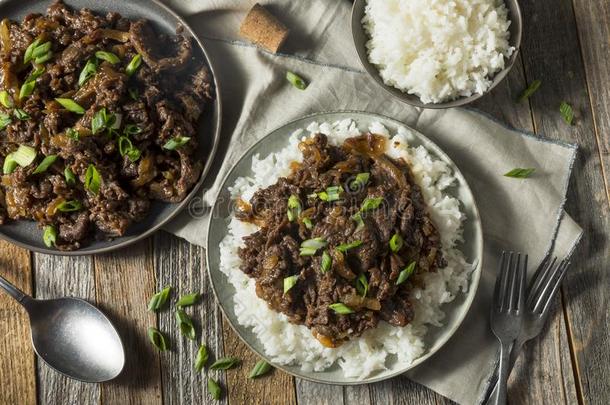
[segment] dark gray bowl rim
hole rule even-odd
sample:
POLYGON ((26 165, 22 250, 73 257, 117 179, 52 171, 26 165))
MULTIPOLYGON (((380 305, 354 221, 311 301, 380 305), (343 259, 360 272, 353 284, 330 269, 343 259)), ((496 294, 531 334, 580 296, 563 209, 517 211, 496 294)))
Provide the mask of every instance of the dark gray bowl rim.
POLYGON ((192 37, 196 42, 203 55, 206 64, 212 76, 215 89, 215 110, 207 112, 213 115, 213 126, 215 129, 213 136, 213 140, 210 151, 207 155, 202 172, 198 181, 183 201, 175 205, 172 211, 148 229, 121 242, 113 245, 86 250, 62 251, 54 249, 40 247, 31 245, 9 236, 3 233, 0 225, 0 239, 33 252, 59 256, 87 256, 105 253, 121 249, 138 242, 148 237, 153 234, 173 219, 187 206, 200 189, 208 174, 212 166, 217 150, 220 138, 222 119, 222 104, 219 86, 213 65, 208 53, 201 40, 194 30, 181 16, 159 0, 148 0, 174 17, 192 37))
MULTIPOLYGON (((357 36, 368 37, 361 23, 361 18, 364 14, 364 10, 367 0, 355 0, 353 4, 351 16, 351 26, 353 43, 361 63, 366 72, 376 83, 393 96, 404 103, 417 107, 427 109, 444 109, 462 106, 471 103, 492 91, 506 77, 513 67, 517 59, 520 49, 522 38, 523 22, 521 10, 518 0, 504 0, 506 4, 509 1, 516 6, 514 15, 512 15, 508 6, 507 7, 511 16, 511 26, 516 25, 517 31, 514 40, 514 44, 515 50, 508 60, 508 64, 499 72, 494 75, 490 87, 482 94, 477 94, 467 97, 461 97, 457 99, 440 103, 423 103, 418 96, 406 93, 394 87, 386 85, 381 77, 377 68, 373 64, 369 62, 366 47, 366 40, 360 45, 357 36)), ((511 43, 513 39, 511 36, 511 43)))

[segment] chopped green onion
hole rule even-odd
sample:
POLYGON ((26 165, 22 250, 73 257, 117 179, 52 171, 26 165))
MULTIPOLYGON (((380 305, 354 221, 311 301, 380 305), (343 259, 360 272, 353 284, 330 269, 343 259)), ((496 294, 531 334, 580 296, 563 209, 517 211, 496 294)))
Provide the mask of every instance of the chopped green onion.
POLYGON ((295 286, 298 280, 299 275, 295 275, 284 278, 283 283, 284 294, 286 294, 289 290, 295 286))
POLYGON ((392 236, 392 237, 389 242, 389 244, 391 251, 395 253, 397 252, 402 248, 403 244, 403 240, 401 236, 397 233, 392 236))
POLYGON ((185 311, 181 309, 177 309, 175 313, 176 319, 178 323, 179 328, 183 336, 184 336, 191 340, 196 340, 196 334, 194 326, 192 321, 185 311))
POLYGON ((403 270, 400 273, 397 280, 396 285, 399 285, 403 283, 414 273, 416 265, 417 264, 413 261, 403 270))
POLYGON ((64 175, 66 183, 69 186, 73 186, 76 182, 76 177, 72 170, 68 167, 66 167, 64 171, 64 175))
POLYGON ((355 180, 351 181, 350 187, 353 191, 358 190, 363 187, 368 183, 370 177, 370 173, 359 173, 358 175, 357 173, 355 180))
POLYGON ((92 77, 96 74, 98 62, 96 58, 90 58, 79 75, 78 86, 81 87, 92 77))
POLYGON ((0 130, 2 130, 6 128, 12 122, 12 118, 8 115, 3 113, 0 113, 0 130))
POLYGON ((332 263, 332 259, 329 253, 325 250, 322 255, 321 264, 321 269, 322 273, 325 273, 331 269, 332 263))
POLYGON ((23 63, 26 64, 32 60, 33 58, 33 54, 34 50, 38 47, 41 41, 41 38, 37 38, 27 47, 25 52, 24 55, 24 59, 23 63))
POLYGON ((178 136, 171 139, 166 143, 163 146, 164 149, 170 150, 174 150, 186 144, 191 138, 187 137, 178 136))
POLYGON ((167 286, 161 290, 154 295, 149 302, 148 307, 148 311, 157 311, 165 305, 168 300, 171 290, 171 286, 167 286))
POLYGON ((14 152, 7 155, 6 156, 3 165, 3 174, 10 174, 14 171, 18 164, 17 163, 14 159, 14 152))
POLYGON ((537 91, 541 84, 541 80, 534 80, 521 94, 518 99, 518 102, 522 102, 530 97, 537 91))
POLYGON ((32 53, 32 57, 34 58, 38 58, 45 55, 51 50, 51 46, 52 46, 51 42, 48 41, 44 43, 35 47, 32 53))
POLYGON ((354 311, 343 303, 335 303, 330 305, 329 304, 329 308, 333 310, 335 313, 343 315, 354 313, 354 311))
POLYGON ((327 202, 331 202, 336 201, 340 199, 340 194, 344 191, 342 187, 340 186, 331 186, 326 189, 326 190, 319 193, 318 192, 318 197, 322 200, 327 202))
POLYGON ((527 178, 531 176, 535 171, 537 169, 531 168, 515 168, 504 174, 505 177, 518 178, 527 178))
POLYGON ((45 245, 49 248, 53 247, 56 243, 57 235, 57 231, 55 227, 51 225, 47 225, 49 226, 45 226, 43 233, 43 241, 45 245))
POLYGON ((68 128, 65 133, 66 136, 71 139, 77 141, 80 139, 80 134, 76 129, 72 128, 68 128))
POLYGON ((378 208, 383 201, 383 197, 369 198, 367 197, 363 202, 360 210, 364 212, 365 211, 373 210, 378 208))
POLYGON ((67 110, 78 114, 83 114, 85 113, 85 109, 74 101, 74 100, 66 98, 55 98, 55 102, 56 101, 63 107, 67 110))
POLYGON ((94 194, 98 194, 101 184, 101 177, 94 165, 90 164, 89 165, 85 174, 85 178, 84 187, 88 190, 94 194))
POLYGON ((560 107, 560 111, 561 115, 566 123, 569 125, 573 125, 574 114, 573 110, 571 106, 571 105, 564 101, 564 102, 561 103, 560 107))
POLYGON ((196 358, 195 360, 194 367, 197 372, 201 372, 208 360, 209 356, 206 345, 205 344, 201 344, 197 352, 196 358))
POLYGON ((308 84, 304 79, 292 72, 288 71, 286 74, 286 79, 295 87, 300 90, 304 90, 307 88, 308 84))
POLYGON ((361 294, 362 297, 366 297, 368 290, 369 286, 368 281, 365 274, 361 273, 357 279, 356 283, 356 287, 357 291, 361 294))
POLYGON ((301 213, 302 209, 301 204, 298 197, 294 194, 289 197, 287 205, 288 207, 287 212, 288 220, 291 222, 298 218, 301 213))
POLYGON ((29 146, 25 145, 20 145, 18 149, 14 152, 13 158, 21 167, 25 167, 31 164, 36 159, 37 153, 35 149, 29 146))
POLYGON ((91 123, 92 133, 97 134, 100 130, 108 128, 112 126, 116 121, 114 114, 108 115, 106 108, 103 108, 96 112, 93 118, 91 123))
POLYGON ((315 238, 306 240, 301 244, 300 249, 300 256, 311 256, 315 254, 317 250, 326 246, 327 242, 322 238, 318 237, 319 238, 315 238))
POLYGON ((36 58, 35 57, 34 63, 37 64, 42 64, 46 62, 52 58, 54 52, 50 51, 45 54, 36 58))
POLYGON ((136 125, 132 124, 127 124, 129 125, 126 125, 123 131, 123 132, 126 136, 130 136, 138 134, 142 132, 142 129, 136 125))
POLYGON ((45 69, 44 67, 39 67, 33 71, 20 88, 19 99, 22 99, 31 95, 36 85, 36 80, 44 73, 45 69))
POLYGON ((37 174, 45 172, 57 159, 59 157, 56 155, 47 155, 42 161, 35 169, 32 173, 33 174, 37 174))
POLYGON ((239 364, 240 360, 234 357, 227 357, 219 359, 210 366, 210 369, 217 370, 226 370, 232 368, 238 364, 239 364))
POLYGON ((128 88, 128 93, 131 99, 135 101, 137 101, 139 98, 139 93, 137 88, 135 88, 131 87, 133 88, 128 88))
POLYGON ((311 230, 313 228, 313 224, 311 220, 307 217, 304 217, 302 220, 303 224, 305 225, 307 229, 311 230))
POLYGON ((166 351, 168 348, 168 344, 164 335, 157 329, 153 327, 149 327, 147 333, 148 331, 148 336, 151 343, 160 351, 166 351))
POLYGON ((197 293, 192 293, 185 295, 181 296, 176 304, 176 306, 180 307, 184 307, 193 305, 198 301, 201 296, 201 294, 197 293))
POLYGON ((18 119, 23 121, 26 120, 30 119, 30 115, 22 109, 18 108, 17 108, 13 111, 13 115, 18 119))
POLYGON ((209 392, 213 399, 218 400, 220 400, 222 392, 220 387, 219 385, 213 378, 209 377, 207 383, 207 387, 209 392))
POLYGON ((115 64, 119 63, 120 61, 119 57, 113 53, 105 51, 96 51, 95 56, 99 59, 104 60, 114 65, 115 64))
POLYGON ((249 375, 249 379, 254 379, 266 374, 273 368, 270 364, 263 360, 259 360, 251 371, 249 375))
POLYGON ((133 146, 132 142, 127 136, 122 136, 118 138, 117 144, 118 142, 119 152, 121 156, 127 155, 129 159, 133 162, 137 161, 141 155, 141 151, 133 146))
POLYGON ((2 90, 1 92, 0 90, 0 103, 6 108, 11 108, 14 106, 14 102, 9 94, 6 90, 2 90))
POLYGON ((142 57, 140 54, 136 54, 129 63, 126 68, 126 73, 128 76, 132 76, 140 66, 142 62, 142 57))
POLYGON ((72 212, 81 210, 83 206, 81 202, 77 200, 72 200, 68 201, 65 201, 57 205, 56 209, 61 212, 72 212))
POLYGON ((362 241, 358 240, 348 243, 338 245, 335 249, 340 252, 345 253, 349 250, 355 248, 356 248, 362 245, 362 241))

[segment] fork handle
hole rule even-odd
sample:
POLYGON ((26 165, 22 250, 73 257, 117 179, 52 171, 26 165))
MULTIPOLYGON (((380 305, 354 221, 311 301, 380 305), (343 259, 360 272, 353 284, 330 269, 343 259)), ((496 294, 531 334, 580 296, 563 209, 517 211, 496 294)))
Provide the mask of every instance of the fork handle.
POLYGON ((495 399, 495 405, 505 405, 507 396, 507 382, 510 372, 510 359, 511 349, 513 342, 509 343, 501 343, 500 354, 500 359, 498 381, 498 388, 495 399))
MULTIPOLYGON (((509 374, 513 369, 520 352, 525 342, 525 341, 519 339, 513 343, 509 363, 509 374)), ((492 399, 496 397, 499 388, 498 369, 494 370, 493 381, 493 389, 491 392, 487 391, 486 399, 483 403, 488 405, 492 404, 492 399)))

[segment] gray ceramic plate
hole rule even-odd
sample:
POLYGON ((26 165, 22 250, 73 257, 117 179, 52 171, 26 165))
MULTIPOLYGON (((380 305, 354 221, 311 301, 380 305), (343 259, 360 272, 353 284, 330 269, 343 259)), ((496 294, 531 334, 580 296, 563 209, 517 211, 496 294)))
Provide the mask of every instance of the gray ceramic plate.
MULTIPOLYGON (((42 233, 37 224, 29 221, 9 221, 6 225, 0 226, 0 237, 25 248, 42 253, 66 255, 83 255, 107 252, 127 246, 150 235, 174 217, 188 202, 196 194, 211 166, 219 139, 221 120, 221 104, 216 77, 208 56, 201 42, 185 21, 167 7, 155 0, 121 0, 107 1, 85 0, 66 0, 65 4, 75 9, 88 8, 97 13, 104 15, 110 11, 118 12, 127 18, 145 18, 152 22, 157 32, 175 34, 176 28, 181 24, 185 29, 185 33, 195 39, 201 54, 211 71, 216 89, 216 99, 212 107, 205 111, 198 127, 198 137, 200 145, 198 152, 204 164, 202 175, 194 188, 182 203, 172 204, 156 202, 152 204, 150 212, 144 220, 131 226, 124 236, 112 240, 100 241, 92 241, 79 250, 70 252, 63 252, 47 248, 42 241, 42 233)), ((21 21, 25 15, 32 13, 45 13, 52 0, 5 0, 0 2, 0 16, 16 21, 21 21)))
MULTIPOLYGON (((233 328, 244 342, 259 355, 269 361, 261 344, 250 329, 239 324, 234 311, 233 302, 234 288, 219 269, 220 257, 220 243, 226 235, 231 216, 232 203, 228 189, 238 177, 248 176, 252 175, 251 162, 253 155, 259 154, 263 157, 286 146, 288 137, 297 129, 305 128, 312 122, 334 122, 349 118, 355 120, 360 128, 366 129, 373 122, 381 122, 391 131, 396 131, 398 127, 406 125, 386 117, 369 113, 348 111, 316 114, 290 123, 272 132, 249 149, 232 169, 224 180, 221 190, 213 209, 208 231, 207 255, 208 271, 216 297, 225 315, 233 328)), ((480 218, 471 190, 457 167, 442 150, 423 135, 411 129, 412 135, 409 140, 412 146, 422 145, 438 158, 448 163, 455 173, 457 184, 449 190, 450 194, 458 198, 462 203, 462 209, 467 217, 464 227, 464 244, 460 247, 468 261, 477 265, 472 274, 468 294, 462 294, 444 308, 447 315, 445 326, 441 328, 431 328, 425 339, 427 350, 424 355, 407 366, 398 364, 395 359, 390 358, 387 363, 388 369, 362 380, 344 377, 339 367, 336 365, 324 372, 303 372, 298 365, 285 366, 279 365, 275 366, 295 376, 317 382, 348 385, 375 382, 398 375, 422 363, 436 352, 448 341, 464 319, 473 301, 479 282, 482 262, 483 242, 480 218)))
MULTIPOLYGON (((355 0, 353 6, 351 20, 351 27, 355 47, 360 60, 367 73, 382 87, 391 94, 406 103, 417 107, 435 109, 449 108, 464 105, 472 102, 483 96, 484 94, 477 94, 442 103, 423 103, 419 97, 402 91, 394 87, 386 85, 383 81, 376 66, 370 63, 368 59, 367 50, 365 45, 369 38, 365 31, 361 22, 364 16, 367 0, 355 0)), ((510 29, 510 43, 516 50, 506 62, 505 68, 493 77, 491 86, 488 89, 485 94, 491 91, 495 87, 505 78, 512 68, 517 58, 522 36, 522 17, 518 0, 505 0, 506 6, 509 12, 509 18, 511 22, 510 29)))

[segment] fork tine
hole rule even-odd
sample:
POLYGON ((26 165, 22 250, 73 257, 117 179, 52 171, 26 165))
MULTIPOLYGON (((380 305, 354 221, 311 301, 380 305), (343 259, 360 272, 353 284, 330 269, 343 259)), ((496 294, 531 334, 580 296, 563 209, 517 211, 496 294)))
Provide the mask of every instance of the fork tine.
POLYGON ((547 277, 550 270, 554 267, 557 257, 554 257, 552 261, 548 255, 541 263, 533 277, 528 289, 527 308, 534 308, 534 299, 538 296, 538 292, 542 284, 547 277))
POLYGON ((509 304, 507 309, 511 311, 516 310, 518 303, 518 294, 519 282, 518 278, 521 259, 521 253, 517 253, 515 263, 511 263, 510 276, 510 284, 509 289, 510 293, 509 297, 509 304))
POLYGON ((504 277, 504 269, 506 261, 507 253, 506 251, 503 251, 502 254, 495 286, 494 294, 493 299, 495 309, 496 308, 501 308, 502 298, 501 291, 502 293, 502 286, 503 282, 502 281, 504 277))
POLYGON ((528 256, 526 253, 524 256, 523 265, 520 269, 519 274, 519 279, 518 300, 518 304, 516 309, 522 312, 525 307, 525 287, 527 274, 528 264, 528 256))
POLYGON ((560 264, 557 269, 554 273, 548 284, 541 295, 536 306, 536 310, 542 307, 540 310, 540 314, 545 314, 549 309, 555 295, 560 286, 570 264, 570 260, 564 259, 560 264))

